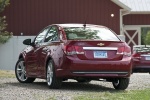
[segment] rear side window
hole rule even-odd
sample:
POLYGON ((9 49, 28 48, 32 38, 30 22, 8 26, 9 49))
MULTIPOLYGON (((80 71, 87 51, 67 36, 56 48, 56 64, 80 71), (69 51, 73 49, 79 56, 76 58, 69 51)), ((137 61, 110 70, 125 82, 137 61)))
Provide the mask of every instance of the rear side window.
POLYGON ((57 41, 58 41, 59 37, 58 39, 58 35, 57 28, 54 26, 52 26, 48 32, 45 38, 45 41, 44 42, 57 41))
POLYGON ((111 31, 107 28, 103 27, 102 28, 94 27, 85 27, 87 28, 81 27, 68 27, 64 28, 64 29, 66 33, 67 39, 70 40, 76 40, 80 39, 87 40, 97 40, 112 41, 120 41, 118 37, 111 31))
POLYGON ((150 52, 150 45, 135 45, 137 46, 133 46, 133 52, 137 53, 138 52, 150 52))

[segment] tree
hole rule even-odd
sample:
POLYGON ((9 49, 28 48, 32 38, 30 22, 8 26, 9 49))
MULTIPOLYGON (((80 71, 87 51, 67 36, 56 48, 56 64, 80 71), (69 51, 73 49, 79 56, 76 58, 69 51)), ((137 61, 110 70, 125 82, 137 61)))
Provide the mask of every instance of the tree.
POLYGON ((145 45, 150 45, 150 31, 148 31, 146 36, 145 39, 145 45))
POLYGON ((142 27, 141 30, 141 45, 147 45, 145 43, 145 39, 148 32, 149 30, 150 32, 150 27, 142 27))
MULTIPOLYGON (((6 16, 2 16, 1 18, 0 16, 0 44, 7 42, 10 37, 11 37, 12 33, 10 33, 7 31, 6 30, 7 25, 6 20, 6 16)), ((5 7, 9 5, 9 0, 0 0, 0 13, 2 13, 4 11, 5 7)))

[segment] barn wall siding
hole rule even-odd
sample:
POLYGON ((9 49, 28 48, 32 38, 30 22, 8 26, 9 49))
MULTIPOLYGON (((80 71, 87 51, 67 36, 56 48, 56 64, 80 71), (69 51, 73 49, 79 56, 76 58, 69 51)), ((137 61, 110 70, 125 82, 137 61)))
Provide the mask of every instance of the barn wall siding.
POLYGON ((128 14, 130 15, 125 15, 123 18, 123 24, 126 25, 150 25, 150 14, 128 14))
POLYGON ((20 52, 27 46, 22 44, 24 43, 22 43, 24 39, 31 38, 33 40, 35 36, 12 36, 14 37, 10 38, 8 42, 4 44, 0 44, 0 52, 1 50, 0 55, 0 70, 15 70, 15 65, 18 59, 20 52))
POLYGON ((50 24, 67 23, 84 23, 85 21, 90 24, 94 24, 103 25, 108 27, 115 31, 118 34, 120 34, 120 7, 113 3, 112 1, 108 0, 10 0, 10 4, 4 12, 3 15, 5 15, 7 18, 8 27, 7 30, 14 33, 15 37, 20 35, 20 33, 24 33, 25 36, 30 36, 38 34, 39 31, 46 26, 50 24), (113 13, 115 16, 113 17, 109 16, 113 13))

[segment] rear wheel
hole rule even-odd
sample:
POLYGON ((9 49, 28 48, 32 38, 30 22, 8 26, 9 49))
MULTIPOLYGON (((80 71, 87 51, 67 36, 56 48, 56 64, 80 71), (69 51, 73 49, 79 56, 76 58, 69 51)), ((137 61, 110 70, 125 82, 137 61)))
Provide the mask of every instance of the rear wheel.
POLYGON ((128 87, 129 83, 129 80, 131 79, 127 78, 121 78, 119 79, 115 79, 112 83, 115 89, 120 90, 124 90, 128 87))
POLYGON ((47 76, 46 74, 47 80, 46 79, 47 83, 47 84, 49 88, 51 88, 56 89, 61 87, 62 81, 61 79, 57 78, 55 72, 54 65, 52 61, 53 60, 49 60, 49 61, 47 65, 47 76))
POLYGON ((36 79, 34 78, 30 78, 26 76, 26 70, 24 60, 23 58, 22 58, 18 60, 16 64, 15 70, 15 74, 17 79, 20 83, 31 83, 36 79))

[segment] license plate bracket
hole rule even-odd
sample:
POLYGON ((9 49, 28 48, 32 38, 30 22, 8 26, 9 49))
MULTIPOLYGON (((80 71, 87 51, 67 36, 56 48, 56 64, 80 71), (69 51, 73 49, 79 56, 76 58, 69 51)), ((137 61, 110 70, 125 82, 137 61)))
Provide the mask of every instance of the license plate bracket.
POLYGON ((145 59, 146 60, 150 60, 150 56, 146 56, 145 59))
POLYGON ((107 58, 107 51, 94 51, 94 58, 107 58))

